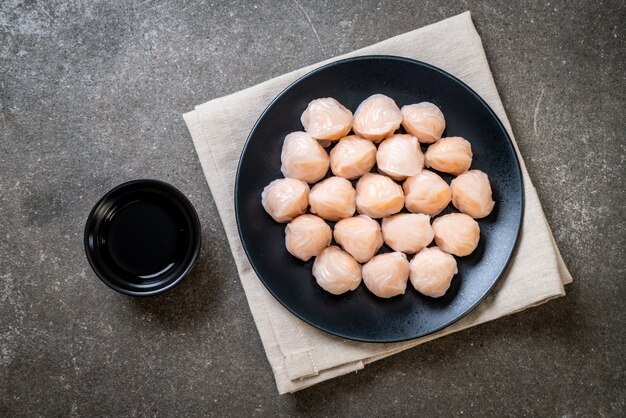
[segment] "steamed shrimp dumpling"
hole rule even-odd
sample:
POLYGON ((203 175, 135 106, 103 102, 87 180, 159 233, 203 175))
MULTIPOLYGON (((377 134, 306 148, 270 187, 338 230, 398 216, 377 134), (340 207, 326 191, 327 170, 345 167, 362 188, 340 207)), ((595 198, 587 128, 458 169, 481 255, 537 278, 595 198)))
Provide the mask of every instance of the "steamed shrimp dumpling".
POLYGON ((395 252, 377 255, 362 267, 362 271, 363 281, 368 289, 375 295, 382 298, 389 298, 405 293, 410 271, 410 266, 408 261, 406 255, 400 252, 395 252))
POLYGON ((315 260, 313 264, 312 273, 320 287, 332 294, 338 295, 357 288, 361 281, 361 267, 353 257, 336 246, 331 246, 324 249, 315 260))
POLYGON ((267 213, 277 222, 282 223, 288 222, 300 215, 306 212, 308 204, 309 186, 303 181, 289 178, 275 180, 265 187, 262 193, 262 205, 267 213))
POLYGON ((367 173, 358 180, 356 187, 356 205, 358 213, 367 215, 373 218, 382 218, 400 212, 404 205, 404 195, 401 186, 386 176, 371 173, 367 173))
POLYGON ((320 218, 316 216, 306 214, 298 217, 288 223, 285 229, 285 242, 287 250, 294 256, 304 261, 308 261, 312 257, 317 256, 322 250, 330 245, 332 238, 332 232, 330 226, 320 218))
POLYGON ((353 129, 355 133, 364 138, 377 142, 390 135, 398 129, 402 121, 402 114, 400 110, 393 99, 381 94, 374 94, 363 101, 356 110, 354 116, 353 129))
POLYGON ((461 137, 447 137, 442 139, 429 146, 425 154, 425 162, 427 167, 433 168, 439 171, 458 175, 468 170, 471 164, 473 155, 470 143, 465 139, 461 137))
POLYGON ((336 141, 348 134, 352 128, 353 116, 351 111, 346 108, 333 98, 320 98, 310 102, 306 109, 301 116, 301 122, 306 132, 316 139, 330 141, 336 141))
POLYGON ((376 155, 377 169, 381 172, 396 180, 403 180, 410 176, 414 176, 420 172, 424 165, 424 156, 420 148, 419 143, 415 137, 411 135, 401 134, 395 134, 384 140, 380 144, 376 155))
POLYGON ((422 143, 433 143, 440 139, 446 125, 444 116, 440 109, 432 103, 428 102, 423 102, 415 104, 407 105, 403 106, 401 110, 403 118, 402 125, 408 133, 414 136, 422 143))
POLYGON ((431 216, 435 216, 448 206, 452 197, 452 192, 449 185, 440 176, 433 172, 428 170, 423 170, 414 176, 408 178, 403 184, 403 189, 405 196, 405 205, 408 211, 415 213, 422 213, 431 216))
POLYGON ((350 135, 341 139, 330 152, 330 166, 332 171, 335 176, 343 177, 349 179, 355 179, 370 171, 376 162, 376 156, 377 152, 376 147, 371 141, 354 135, 350 135))
POLYGON ((458 256, 466 256, 472 253, 477 247, 480 237, 480 229, 478 223, 471 217, 465 214, 459 213, 454 213, 439 217, 433 222, 432 226, 435 236, 435 241, 438 247, 448 253, 458 256))
POLYGON ((328 171, 330 158, 326 151, 312 136, 305 132, 293 132, 285 137, 281 154, 281 172, 287 177, 298 179, 310 183, 315 183, 324 177, 328 171))
POLYGON ((382 230, 384 242, 395 251, 411 254, 416 253, 431 243, 434 237, 434 233, 431 226, 429 216, 421 214, 407 214, 403 213, 384 218, 382 222, 382 230))
POLYGON ((358 216, 344 219, 336 223, 334 230, 334 237, 336 242, 347 252, 355 258, 358 262, 363 263, 368 261, 373 257, 383 244, 383 238, 380 226, 376 221, 365 215, 358 216))
POLYGON ((427 296, 436 298, 444 295, 449 288, 453 276, 458 272, 456 259, 453 256, 441 250, 437 247, 423 248, 410 262, 410 280, 414 288, 419 292, 427 296))
POLYGON ((353 216, 356 208, 356 194, 355 190, 350 182, 344 178, 340 177, 330 177, 312 187, 309 196, 309 202, 312 213, 316 214, 322 218, 331 221, 336 221, 353 216))
POLYGON ((474 218, 483 218, 489 215, 493 209, 495 204, 492 198, 492 191, 488 176, 483 172, 479 170, 470 170, 453 179, 450 186, 452 191, 452 202, 458 210, 474 218))

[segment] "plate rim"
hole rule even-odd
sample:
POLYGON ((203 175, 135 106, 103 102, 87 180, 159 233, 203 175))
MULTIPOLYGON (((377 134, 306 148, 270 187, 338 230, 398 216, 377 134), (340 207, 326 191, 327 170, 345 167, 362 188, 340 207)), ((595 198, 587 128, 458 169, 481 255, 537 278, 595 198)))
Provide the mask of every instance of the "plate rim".
POLYGON ((506 128, 498 116, 484 99, 463 81, 439 67, 415 59, 392 55, 380 55, 374 54, 345 58, 322 65, 304 74, 289 84, 267 105, 250 130, 240 154, 236 174, 234 188, 234 199, 235 219, 239 238, 247 258, 255 273, 264 286, 272 296, 276 300, 292 314, 309 325, 326 333, 342 338, 354 341, 372 343, 388 343, 401 342, 413 340, 431 335, 459 321, 477 308, 493 290, 500 280, 509 266, 519 243, 525 210, 525 185, 519 157, 516 147, 506 128), (239 205, 239 188, 242 159, 248 148, 252 137, 260 122, 279 100, 293 87, 305 79, 325 70, 345 63, 366 60, 386 60, 401 61, 415 65, 422 66, 434 71, 454 81, 477 99, 488 111, 495 120, 504 133, 508 147, 513 154, 516 170, 519 176, 521 193, 520 202, 520 210, 515 239, 510 251, 507 255, 507 260, 503 265, 492 284, 480 298, 460 315, 423 334, 405 338, 377 339, 355 337, 320 326, 299 314, 280 298, 276 294, 259 272, 251 256, 243 236, 240 222, 239 205))

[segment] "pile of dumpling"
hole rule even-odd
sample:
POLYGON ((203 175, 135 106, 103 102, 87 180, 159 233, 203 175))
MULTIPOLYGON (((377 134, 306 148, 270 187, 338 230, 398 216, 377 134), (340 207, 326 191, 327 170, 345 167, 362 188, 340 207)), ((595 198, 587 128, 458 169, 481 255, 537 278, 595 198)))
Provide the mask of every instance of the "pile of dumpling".
POLYGON ((281 171, 285 177, 271 182, 262 192, 262 205, 275 222, 286 223, 285 244, 289 253, 305 262, 314 257, 312 273, 320 287, 336 295, 356 289, 362 281, 370 292, 381 298, 389 298, 405 293, 409 281, 418 292, 431 297, 441 297, 446 293, 457 270, 456 257, 467 256, 475 250, 479 242, 480 230, 475 218, 487 217, 495 206, 488 176, 479 170, 469 170, 472 162, 472 145, 462 137, 441 137, 446 125, 444 115, 436 105, 425 102, 398 107, 392 98, 376 93, 361 103, 354 114, 333 98, 322 98, 311 101, 300 118, 305 132, 292 132, 284 138, 281 156, 281 171), (461 213, 449 213, 430 221, 451 203, 461 213), (456 176, 449 185, 439 174, 423 167, 456 176), (384 243, 394 252, 378 253, 384 243), (430 144, 424 153, 420 144, 430 144), (395 133, 402 127, 406 133, 395 133), (330 168, 332 176, 326 177, 330 168), (434 239, 436 246, 429 246, 434 239))

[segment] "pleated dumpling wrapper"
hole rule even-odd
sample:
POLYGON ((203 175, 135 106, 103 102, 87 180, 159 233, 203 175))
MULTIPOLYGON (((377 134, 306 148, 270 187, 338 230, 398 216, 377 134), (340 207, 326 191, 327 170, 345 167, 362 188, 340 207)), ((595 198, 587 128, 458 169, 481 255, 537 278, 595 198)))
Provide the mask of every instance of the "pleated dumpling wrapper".
POLYGON ((376 147, 371 141, 355 135, 350 135, 339 140, 330 152, 330 166, 331 170, 335 176, 343 177, 349 179, 355 179, 370 171, 376 162, 376 147))
POLYGON ((376 221, 365 215, 361 215, 350 218, 347 218, 335 223, 334 234, 335 241, 346 251, 355 258, 358 262, 363 263, 369 261, 383 245, 383 238, 380 226, 376 221))
POLYGON ((305 214, 296 218, 287 224, 285 231, 285 243, 288 251, 294 256, 304 261, 308 261, 311 258, 320 254, 322 250, 330 245, 332 238, 332 231, 329 225, 320 218, 314 215, 305 214))
POLYGON ((492 191, 488 176, 483 172, 479 170, 470 170, 453 179, 450 186, 452 193, 452 202, 458 210, 474 218, 483 218, 489 215, 493 209, 495 204, 492 198, 492 191))
POLYGON ((380 94, 374 94, 363 101, 356 110, 354 116, 353 131, 361 137, 377 142, 392 134, 398 129, 402 121, 402 114, 394 100, 387 96, 380 94))
POLYGON ((480 237, 480 229, 478 224, 473 218, 468 215, 460 213, 455 213, 438 217, 432 224, 435 236, 435 241, 438 247, 444 251, 457 256, 466 256, 472 253, 477 247, 480 237))
POLYGON ((276 222, 283 223, 288 222, 300 215, 305 213, 308 205, 309 186, 303 181, 290 178, 273 180, 262 192, 262 205, 266 211, 276 222))
POLYGON ((312 136, 305 132, 293 132, 286 136, 283 145, 281 155, 281 172, 287 177, 302 180, 308 183, 315 183, 325 176, 329 168, 329 156, 325 149, 312 136))
POLYGON ((440 109, 432 103, 428 102, 422 102, 420 103, 407 105, 403 106, 401 110, 403 118, 402 125, 406 132, 416 137, 422 143, 433 143, 440 139, 446 125, 444 116, 440 109))
POLYGON ((434 237, 434 233, 430 223, 430 216, 422 214, 409 214, 403 213, 382 219, 382 231, 384 242, 395 251, 413 254, 418 252, 431 243, 434 237))
POLYGON ((410 271, 410 266, 405 254, 399 252, 381 254, 376 256, 363 266, 362 271, 363 281, 370 292, 379 297, 384 298, 390 298, 405 293, 410 271))
POLYGON ((301 122, 306 132, 307 132, 316 139, 323 141, 335 141, 347 135, 352 128, 353 118, 352 112, 333 98, 320 98, 310 102, 306 109, 301 116, 301 122))
POLYGON ((429 146, 425 154, 425 165, 436 170, 457 175, 462 173, 468 170, 471 164, 473 155, 470 143, 465 139, 461 137, 447 137, 442 139, 429 146))
POLYGON ((332 176, 326 179, 312 187, 309 196, 310 212, 316 214, 322 218, 331 221, 336 221, 353 216, 356 208, 356 192, 350 181, 344 178, 332 176))
POLYGON ((312 269, 312 273, 320 287, 332 294, 338 295, 357 288, 361 281, 361 266, 353 257, 336 246, 330 246, 322 251, 320 255, 315 259, 312 269))
POLYGON ((404 206, 404 195, 401 186, 396 183, 387 176, 371 173, 367 173, 358 180, 356 187, 356 205, 358 213, 366 215, 373 218, 382 218, 400 212, 404 206))
POLYGON ((440 176, 433 172, 428 170, 423 170, 414 176, 408 178, 403 184, 403 189, 405 196, 405 205, 408 210, 413 213, 422 213, 432 217, 438 214, 447 207, 451 200, 452 194, 450 187, 440 176))
POLYGON ((423 249, 413 257, 410 263, 410 280, 413 286, 416 290, 424 295, 435 298, 443 296, 449 288, 453 277, 458 272, 457 263, 453 256, 441 250, 437 246, 423 249))
POLYGON ((424 167, 424 156, 420 148, 419 143, 415 137, 411 135, 401 134, 395 134, 382 141, 378 148, 376 155, 376 161, 378 170, 383 173, 396 180, 403 180, 411 176, 418 174, 424 167))

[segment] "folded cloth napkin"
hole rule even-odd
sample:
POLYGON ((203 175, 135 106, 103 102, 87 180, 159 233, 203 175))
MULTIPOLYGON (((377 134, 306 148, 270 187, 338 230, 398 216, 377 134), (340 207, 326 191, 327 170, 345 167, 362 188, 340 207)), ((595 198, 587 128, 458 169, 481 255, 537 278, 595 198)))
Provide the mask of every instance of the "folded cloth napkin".
POLYGON ((184 116, 225 229, 247 299, 280 393, 294 392, 328 379, 361 369, 369 363, 430 340, 540 304, 565 294, 563 285, 572 280, 557 248, 536 193, 519 152, 525 188, 525 209, 520 240, 512 261, 496 287, 478 307, 460 321, 434 334, 411 341, 388 344, 360 343, 336 337, 313 328, 290 313, 269 294, 249 264, 238 235, 235 218, 233 198, 236 169, 243 145, 254 123, 271 100, 294 80, 321 65, 346 57, 375 54, 396 55, 420 60, 437 66, 460 78, 479 94, 494 110, 513 138, 512 132, 492 77, 480 38, 475 29, 469 11, 459 15, 376 44, 281 76, 244 90, 200 105, 184 116))

